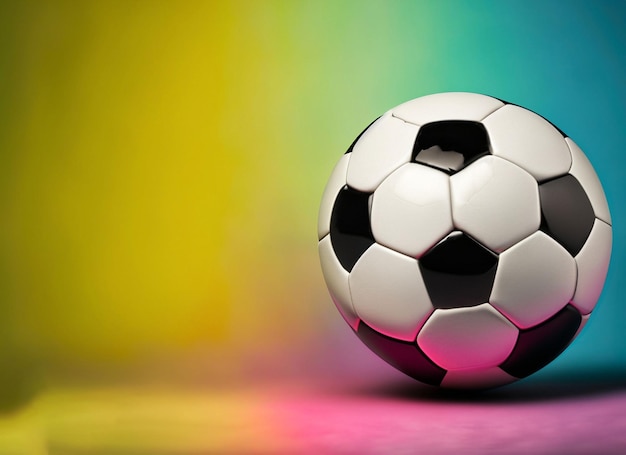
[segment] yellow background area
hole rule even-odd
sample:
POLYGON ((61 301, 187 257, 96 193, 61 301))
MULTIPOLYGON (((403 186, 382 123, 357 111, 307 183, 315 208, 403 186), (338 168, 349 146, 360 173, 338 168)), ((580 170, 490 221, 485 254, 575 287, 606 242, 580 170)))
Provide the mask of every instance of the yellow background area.
POLYGON ((64 362, 121 360, 171 354, 191 346, 247 346, 254 340, 269 344, 306 333, 313 327, 298 322, 314 317, 313 297, 325 296, 314 253, 317 204, 323 185, 315 171, 328 172, 329 161, 315 163, 315 126, 296 107, 303 81, 306 57, 294 50, 280 12, 293 6, 277 6, 271 16, 261 2, 41 2, 2 6, 3 98, 0 133, 2 156, 0 183, 0 258, 2 269, 2 336, 5 346, 64 362))

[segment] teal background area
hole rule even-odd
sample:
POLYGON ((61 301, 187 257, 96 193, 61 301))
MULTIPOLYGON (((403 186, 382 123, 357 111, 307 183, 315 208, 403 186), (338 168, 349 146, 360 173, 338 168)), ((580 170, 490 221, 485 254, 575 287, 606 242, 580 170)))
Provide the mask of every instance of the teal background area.
MULTIPOLYGON (((624 302, 622 279, 625 275, 624 222, 625 218, 624 179, 626 132, 626 2, 572 2, 450 1, 446 2, 390 2, 386 8, 369 8, 354 5, 350 8, 351 24, 361 24, 355 31, 363 37, 363 48, 350 50, 365 60, 351 75, 355 80, 355 89, 336 94, 338 104, 352 103, 360 107, 337 135, 346 145, 371 120, 387 109, 409 99, 435 92, 466 91, 488 94, 528 108, 546 117, 572 138, 587 154, 603 183, 612 214, 614 242, 611 264, 603 294, 585 329, 561 357, 539 374, 562 368, 575 369, 592 364, 610 369, 626 363, 626 306, 624 302)), ((332 151, 331 162, 338 157, 342 150, 332 151)), ((335 51, 347 51, 340 40, 335 51)))

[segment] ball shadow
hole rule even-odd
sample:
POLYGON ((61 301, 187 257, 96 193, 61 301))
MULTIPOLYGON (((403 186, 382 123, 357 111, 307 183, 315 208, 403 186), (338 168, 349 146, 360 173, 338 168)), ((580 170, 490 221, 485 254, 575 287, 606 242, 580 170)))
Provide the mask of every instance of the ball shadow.
POLYGON ((573 369, 567 369, 541 373, 509 385, 487 390, 471 391, 455 390, 432 387, 415 382, 396 382, 392 384, 378 385, 360 390, 357 394, 396 399, 440 402, 499 403, 539 402, 599 396, 622 392, 626 392, 626 365, 617 367, 591 368, 583 370, 573 369))

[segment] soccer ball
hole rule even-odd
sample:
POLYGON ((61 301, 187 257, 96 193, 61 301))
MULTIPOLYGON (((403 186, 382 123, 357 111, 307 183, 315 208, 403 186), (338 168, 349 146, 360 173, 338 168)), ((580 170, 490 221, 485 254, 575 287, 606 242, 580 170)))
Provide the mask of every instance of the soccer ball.
POLYGON ((322 197, 318 225, 319 252, 323 274, 331 296, 344 319, 369 348, 397 369, 426 384, 452 388, 486 388, 502 385, 530 375, 555 359, 580 332, 599 298, 608 269, 612 239, 611 217, 600 181, 585 154, 568 136, 542 117, 525 108, 488 96, 470 93, 441 93, 418 98, 393 108, 374 121, 357 138, 335 166, 322 197))

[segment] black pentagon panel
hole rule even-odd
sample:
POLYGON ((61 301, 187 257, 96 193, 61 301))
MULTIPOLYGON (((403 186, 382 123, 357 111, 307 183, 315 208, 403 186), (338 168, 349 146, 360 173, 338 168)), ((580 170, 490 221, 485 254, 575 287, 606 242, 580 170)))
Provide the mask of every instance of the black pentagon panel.
POLYGON ((369 205, 368 201, 370 194, 358 191, 346 186, 338 194, 332 211, 330 223, 330 232, 333 249, 339 261, 345 270, 351 271, 354 265, 361 256, 374 242, 369 216, 369 205))
POLYGON ((576 178, 571 175, 567 175, 548 181, 539 185, 539 192, 542 218, 541 229, 557 241, 574 256, 580 251, 589 236, 595 220, 593 208, 584 190, 576 178))
POLYGON ((357 142, 365 132, 366 131, 367 131, 372 124, 377 121, 380 117, 378 117, 367 126, 356 138, 344 154, 347 154, 352 152, 354 147, 357 142))
POLYGON ((465 234, 456 230, 436 245, 418 260, 419 266, 428 292, 434 307, 442 309, 473 306, 488 302, 494 280, 498 261, 498 256, 465 234))
POLYGON ((534 113, 535 114, 541 117, 546 121, 552 125, 563 137, 564 138, 568 137, 561 129, 549 120, 536 112, 523 106, 513 103, 497 98, 495 99, 497 99, 505 104, 507 104, 515 106, 520 107, 534 113))
POLYGON ((548 320, 532 328, 521 330, 516 344, 510 355, 500 366, 503 371, 518 378, 523 378, 537 371, 552 361, 565 349, 572 340, 580 325, 582 318, 579 312, 572 305, 568 304, 548 320))
POLYGON ((357 332, 358 337, 375 353, 388 363, 404 373, 421 382, 435 386, 440 385, 446 371, 432 362, 419 348, 416 343, 407 342, 388 337, 376 331, 361 321, 359 321, 357 332))
POLYGON ((412 156, 413 161, 439 169, 449 174, 453 174, 459 171, 475 160, 490 153, 489 139, 484 125, 478 122, 455 120, 428 123, 420 127, 414 146, 412 156))

